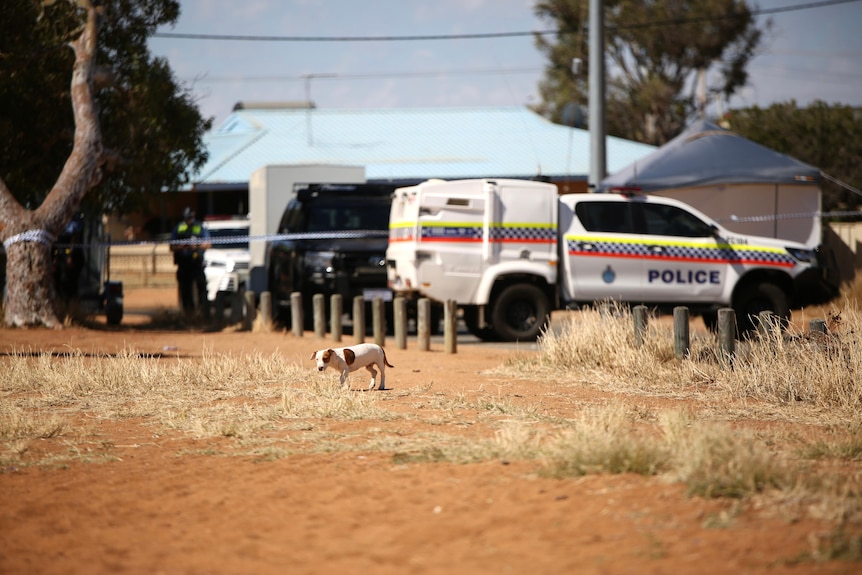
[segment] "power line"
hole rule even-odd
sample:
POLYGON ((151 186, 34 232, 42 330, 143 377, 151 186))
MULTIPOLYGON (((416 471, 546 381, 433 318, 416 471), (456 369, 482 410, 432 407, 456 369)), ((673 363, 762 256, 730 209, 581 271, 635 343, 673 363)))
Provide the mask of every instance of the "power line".
MULTIPOLYGON (((508 74, 524 74, 540 72, 543 68, 531 67, 523 68, 489 69, 442 70, 421 72, 402 72, 355 74, 338 74, 314 75, 314 79, 333 79, 337 80, 356 79, 362 80, 367 79, 406 78, 425 78, 443 76, 461 76, 466 75, 470 76, 508 74)), ((237 81, 250 82, 297 81, 304 81, 309 74, 296 75, 234 76, 227 76, 197 77, 194 81, 209 83, 224 83, 237 81)))
MULTIPOLYGON (((490 39, 552 34, 565 34, 580 33, 575 30, 547 30, 543 31, 526 31, 444 35, 373 36, 270 36, 205 34, 156 32, 150 37, 169 39, 267 42, 380 42, 490 39)), ((721 17, 681 18, 629 24, 624 26, 608 27, 611 29, 622 30, 715 21, 715 20, 735 18, 741 14, 732 13, 721 17)), ((862 0, 823 0, 819 2, 813 2, 777 8, 752 10, 751 16, 759 16, 826 7, 843 4, 858 2, 862 0)))

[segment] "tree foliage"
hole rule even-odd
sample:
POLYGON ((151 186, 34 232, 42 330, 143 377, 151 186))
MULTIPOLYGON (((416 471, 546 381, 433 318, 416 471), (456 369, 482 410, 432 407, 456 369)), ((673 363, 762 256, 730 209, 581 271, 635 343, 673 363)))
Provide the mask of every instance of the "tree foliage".
MULTIPOLYGON (((725 117, 730 129, 753 141, 816 167, 827 174, 858 189, 862 189, 862 165, 859 161, 862 156, 862 110, 844 105, 830 105, 819 100, 804 108, 799 108, 794 100, 784 103, 774 104, 767 108, 756 107, 734 110, 725 117)), ((853 209, 862 204, 862 197, 829 181, 823 183, 823 210, 828 211, 841 211, 853 209)))
MULTIPOLYGON (((176 22, 180 11, 178 0, 106 0, 101 3, 102 20, 98 40, 96 94, 105 152, 102 181, 86 195, 88 203, 101 209, 132 209, 143 195, 176 188, 188 180, 188 173, 202 165, 206 158, 202 135, 211 127, 211 120, 202 118, 189 90, 178 83, 164 59, 151 57, 145 42, 158 27, 176 22)), ((54 183, 71 150, 75 130, 69 88, 74 56, 67 44, 80 32, 85 15, 79 3, 68 1, 7 0, 4 5, 0 28, 0 155, 0 175, 20 204, 33 208, 41 204, 54 183)))
POLYGON ((7 259, 7 280, 4 316, 5 325, 62 327, 58 319, 51 247, 86 197, 100 211, 127 207, 142 195, 178 186, 206 159, 202 139, 211 122, 202 118, 187 91, 177 85, 166 62, 149 56, 145 40, 160 25, 174 22, 179 15, 179 3, 173 0, 11 0, 5 4, 0 27, 0 102, 5 113, 0 117, 0 233, 7 259))
MULTIPOLYGON (((728 97, 744 86, 747 80, 746 68, 761 40, 762 31, 756 27, 752 14, 745 0, 701 0, 697 2, 681 2, 677 0, 604 0, 606 53, 607 58, 606 125, 608 134, 659 146, 679 133, 698 109, 697 78, 699 70, 711 71, 704 98, 708 101, 720 95, 728 97)), ((554 23, 559 32, 553 40, 537 34, 536 45, 547 55, 549 62, 539 88, 542 101, 536 110, 553 121, 561 122, 566 105, 573 102, 583 107, 587 104, 589 0, 538 0, 534 9, 537 15, 554 23), (581 74, 576 77, 572 69, 573 58, 581 58, 581 74)))

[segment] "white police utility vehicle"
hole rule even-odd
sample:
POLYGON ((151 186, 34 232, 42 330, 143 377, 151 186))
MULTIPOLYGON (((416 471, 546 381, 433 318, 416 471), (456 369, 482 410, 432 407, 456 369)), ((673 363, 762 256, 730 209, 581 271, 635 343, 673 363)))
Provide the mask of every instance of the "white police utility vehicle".
POLYGON ((207 282, 207 297, 210 302, 214 302, 220 297, 224 298, 225 303, 230 303, 231 297, 244 291, 248 283, 250 255, 248 235, 250 227, 248 218, 224 217, 226 218, 206 218, 202 225, 209 231, 212 247, 204 251, 204 271, 207 282))
POLYGON ((536 181, 505 179, 480 179, 455 181, 430 180, 412 187, 398 188, 392 201, 387 266, 389 284, 397 296, 429 298, 441 302, 453 300, 461 307, 467 328, 482 339, 527 340, 535 338, 546 324, 552 310, 610 300, 667 309, 681 304, 702 315, 707 326, 714 327, 720 307, 734 307, 741 331, 751 330, 756 314, 768 310, 786 320, 804 276, 820 273, 815 261, 815 250, 794 242, 732 233, 687 204, 658 196, 604 193, 559 195, 555 185, 536 181))

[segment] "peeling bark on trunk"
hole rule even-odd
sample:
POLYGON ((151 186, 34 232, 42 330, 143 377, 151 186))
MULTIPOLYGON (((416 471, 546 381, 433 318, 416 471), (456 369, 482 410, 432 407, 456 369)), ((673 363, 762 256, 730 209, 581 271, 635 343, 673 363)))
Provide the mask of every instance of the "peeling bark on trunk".
POLYGON ((51 328, 60 328, 63 324, 58 320, 53 304, 56 300, 51 253, 51 247, 35 241, 27 241, 11 246, 7 251, 7 286, 5 320, 6 325, 20 327, 41 325, 51 328))
POLYGON ((88 4, 88 17, 82 33, 71 45, 76 55, 71 84, 71 96, 76 129, 73 148, 54 186, 40 207, 32 211, 25 210, 14 198, 0 179, 0 235, 7 252, 7 288, 4 319, 6 325, 15 327, 42 326, 53 328, 61 328, 55 309, 56 295, 50 246, 78 208, 85 194, 101 177, 100 167, 103 160, 102 140, 94 96, 93 79, 96 66, 95 59, 99 20, 99 10, 88 4))

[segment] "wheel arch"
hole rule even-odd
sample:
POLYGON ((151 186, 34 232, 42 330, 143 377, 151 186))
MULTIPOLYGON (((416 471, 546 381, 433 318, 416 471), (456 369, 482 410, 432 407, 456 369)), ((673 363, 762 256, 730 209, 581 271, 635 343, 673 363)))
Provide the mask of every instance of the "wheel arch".
POLYGON ((495 296, 504 288, 515 283, 532 283, 544 289, 552 302, 556 301, 555 293, 556 271, 548 265, 535 262, 520 261, 512 264, 505 264, 494 266, 485 271, 475 293, 474 303, 479 305, 490 304, 495 296))
POLYGON ((502 291, 506 288, 512 285, 524 283, 535 285, 541 289, 546 295, 551 303, 552 308, 556 308, 556 292, 553 285, 548 282, 546 278, 540 275, 529 273, 513 273, 504 275, 497 277, 492 285, 486 301, 490 306, 502 291))
POLYGON ((747 291, 750 286, 762 283, 769 283, 778 286, 787 296, 790 302, 795 301, 795 290, 792 278, 787 274, 781 271, 762 269, 757 269, 749 272, 740 278, 735 285, 731 297, 731 304, 735 309, 737 306, 738 298, 747 291))

